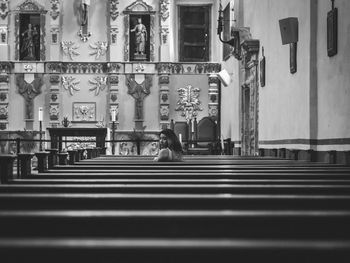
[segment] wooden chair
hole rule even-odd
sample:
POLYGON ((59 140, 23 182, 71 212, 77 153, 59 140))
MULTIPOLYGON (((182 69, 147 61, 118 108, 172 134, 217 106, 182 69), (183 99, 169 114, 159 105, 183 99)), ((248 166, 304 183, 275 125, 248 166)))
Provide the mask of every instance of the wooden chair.
POLYGON ((193 139, 197 141, 194 146, 195 147, 188 147, 188 154, 202 154, 206 155, 211 154, 217 154, 217 126, 214 120, 210 117, 205 117, 199 121, 195 130, 195 138, 193 139))

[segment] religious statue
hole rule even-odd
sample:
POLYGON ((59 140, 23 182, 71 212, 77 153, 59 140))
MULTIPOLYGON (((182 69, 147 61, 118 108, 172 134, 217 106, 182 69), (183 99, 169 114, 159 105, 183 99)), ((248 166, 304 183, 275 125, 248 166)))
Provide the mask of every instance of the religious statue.
POLYGON ((132 32, 135 32, 135 47, 136 45, 135 51, 135 55, 145 55, 146 52, 145 49, 147 38, 147 30, 145 25, 143 24, 142 23, 142 19, 140 18, 137 19, 138 22, 133 29, 129 30, 132 32))
POLYGON ((88 18, 88 9, 90 5, 90 0, 82 0, 81 3, 81 26, 83 26, 87 24, 88 18))
POLYGON ((35 26, 34 28, 30 22, 28 25, 28 29, 26 30, 21 34, 22 38, 21 52, 25 55, 23 56, 24 60, 35 60, 35 46, 37 43, 36 38, 37 40, 38 32, 35 26))
POLYGON ((144 115, 143 114, 143 104, 144 98, 150 94, 150 88, 152 84, 152 76, 145 75, 145 81, 140 84, 136 82, 133 75, 130 76, 127 76, 126 81, 128 89, 128 94, 130 94, 135 100, 135 120, 143 120, 144 115))

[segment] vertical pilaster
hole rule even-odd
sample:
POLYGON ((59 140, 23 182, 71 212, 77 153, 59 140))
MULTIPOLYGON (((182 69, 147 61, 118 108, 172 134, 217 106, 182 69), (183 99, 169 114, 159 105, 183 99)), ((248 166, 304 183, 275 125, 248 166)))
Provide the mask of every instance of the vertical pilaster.
POLYGON ((172 9, 170 7, 170 0, 160 0, 159 5, 159 15, 160 31, 159 29, 160 35, 160 61, 170 61, 170 48, 169 43, 170 43, 169 39, 170 29, 170 13, 172 9))
POLYGON ((10 60, 9 57, 9 45, 8 41, 9 23, 9 18, 8 14, 9 10, 9 0, 0 0, 0 7, 1 5, 0 12, 0 61, 6 61, 10 60))
POLYGON ((3 62, 1 63, 0 64, 0 113, 0 130, 4 130, 8 129, 8 115, 9 95, 9 79, 10 63, 8 62, 3 62))
POLYGON ((120 19, 118 19, 119 15, 118 4, 119 6, 119 1, 117 0, 109 0, 109 4, 107 4, 107 13, 109 13, 109 16, 107 16, 107 29, 109 33, 109 47, 107 56, 107 60, 111 61, 115 61, 119 59, 118 58, 117 56, 120 46, 123 43, 118 43, 117 39, 118 39, 119 28, 118 24, 121 24, 120 19))
POLYGON ((163 129, 168 128, 170 127, 169 112, 170 112, 169 105, 169 75, 161 75, 159 76, 160 94, 160 128, 163 129))
MULTIPOLYGON (((119 99, 118 92, 118 86, 119 80, 118 75, 110 75, 109 78, 110 87, 109 92, 110 90, 109 99, 109 116, 110 127, 112 127, 112 111, 116 111, 116 124, 119 124, 118 119, 119 108, 119 104, 118 99, 119 99)), ((114 127, 117 128, 117 127, 118 126, 114 127)))
POLYGON ((53 61, 59 61, 60 59, 60 47, 59 43, 61 43, 61 38, 62 32, 59 31, 60 27, 60 13, 61 5, 60 0, 50 0, 50 9, 51 7, 50 14, 50 34, 48 43, 50 44, 50 60, 53 61))
POLYGON ((218 81, 219 81, 217 76, 216 74, 213 74, 209 75, 209 81, 208 79, 209 84, 208 97, 209 95, 208 110, 208 115, 211 117, 218 117, 219 98, 218 81))
POLYGON ((51 83, 50 92, 50 96, 49 115, 49 123, 51 127, 57 127, 59 124, 59 110, 60 112, 59 103, 59 91, 60 75, 50 75, 50 85, 51 83))

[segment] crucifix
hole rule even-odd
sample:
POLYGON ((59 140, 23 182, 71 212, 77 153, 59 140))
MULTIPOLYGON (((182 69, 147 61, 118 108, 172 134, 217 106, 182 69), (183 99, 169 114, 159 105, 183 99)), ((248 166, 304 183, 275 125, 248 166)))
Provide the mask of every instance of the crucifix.
POLYGON ((135 81, 135 74, 131 74, 126 76, 126 82, 128 89, 128 94, 129 94, 134 98, 135 102, 135 114, 134 116, 135 122, 139 122, 142 123, 144 118, 143 109, 143 104, 144 98, 150 94, 150 88, 152 84, 152 75, 145 75, 145 80, 140 84, 135 81))
MULTIPOLYGON (((33 82, 28 83, 25 78, 25 74, 18 74, 16 78, 16 83, 18 87, 18 92, 24 97, 25 101, 25 115, 26 123, 28 124, 26 128, 28 129, 32 129, 31 125, 29 124, 28 123, 33 121, 34 117, 34 99, 37 95, 41 94, 41 87, 44 83, 42 74, 33 74, 35 78, 31 81, 33 82)), ((26 74, 29 75, 31 74, 26 74)))

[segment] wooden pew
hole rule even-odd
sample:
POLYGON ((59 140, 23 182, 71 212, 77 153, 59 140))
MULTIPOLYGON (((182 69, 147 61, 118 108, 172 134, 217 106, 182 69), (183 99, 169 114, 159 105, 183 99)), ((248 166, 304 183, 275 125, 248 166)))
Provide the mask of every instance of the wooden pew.
POLYGON ((97 262, 128 262, 230 262, 234 261, 259 262, 266 259, 270 262, 319 262, 330 260, 340 262, 341 257, 350 257, 350 231, 348 227, 350 216, 350 173, 349 166, 299 163, 284 160, 214 157, 207 156, 203 159, 192 157, 181 163, 154 163, 149 157, 126 157, 119 158, 103 156, 96 159, 80 161, 79 164, 65 167, 57 166, 44 173, 34 174, 24 179, 10 179, 7 185, 0 186, 0 226, 2 231, 0 237, 0 257, 7 262, 32 261, 39 262, 91 260, 97 262))

